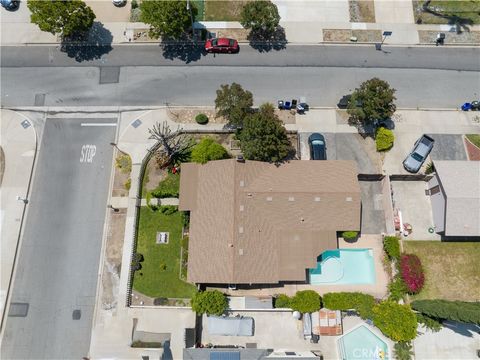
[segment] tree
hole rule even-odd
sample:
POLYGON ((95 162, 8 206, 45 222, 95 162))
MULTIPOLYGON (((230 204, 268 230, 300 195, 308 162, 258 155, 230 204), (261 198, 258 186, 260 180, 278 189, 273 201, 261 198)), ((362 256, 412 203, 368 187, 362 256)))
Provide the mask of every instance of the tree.
POLYGON ((391 117, 397 108, 393 101, 397 99, 394 95, 396 90, 390 87, 388 83, 378 78, 373 78, 362 83, 352 94, 348 103, 347 111, 350 116, 350 123, 354 125, 372 125, 375 120, 383 120, 391 117))
POLYGON ((265 104, 260 107, 258 112, 249 116, 245 119, 243 127, 238 137, 240 141, 240 146, 245 158, 251 160, 255 160, 271 162, 279 162, 289 155, 293 150, 291 143, 287 136, 287 133, 283 125, 274 111, 273 105, 269 104, 265 104))
POLYGON ((289 302, 289 306, 293 310, 299 311, 301 313, 310 313, 318 311, 321 307, 321 299, 320 295, 316 292, 312 290, 302 290, 304 291, 299 291, 291 298, 289 302))
POLYGON ((217 112, 216 116, 222 116, 227 120, 229 124, 238 127, 242 127, 244 119, 251 111, 251 107, 253 106, 253 96, 251 92, 243 89, 238 83, 233 83, 230 85, 226 84, 222 85, 220 89, 216 91, 217 96, 215 102, 215 107, 217 112))
MULTIPOLYGON (((179 39, 183 37, 192 24, 191 21, 192 21, 190 12, 187 8, 187 2, 178 0, 170 1, 151 0, 147 1, 142 1, 140 5, 141 14, 140 18, 142 22, 150 25, 150 37, 160 37, 168 39, 179 39)), ((197 12, 195 7, 190 4, 193 18, 197 12)))
POLYGON ((362 319, 373 319, 373 314, 372 310, 376 302, 374 297, 370 295, 357 292, 338 292, 336 293, 328 293, 324 294, 323 299, 323 303, 325 307, 331 310, 343 310, 341 311, 353 310, 357 311, 362 319))
POLYGON ((394 347, 394 351, 395 357, 398 360, 410 360, 414 354, 411 343, 409 342, 404 342, 403 341, 395 343, 394 347))
POLYGON ((241 12, 241 18, 240 23, 244 28, 249 29, 254 33, 267 35, 275 32, 279 24, 280 18, 277 6, 270 1, 266 0, 259 0, 255 1, 252 1, 245 4, 241 12))
POLYGON ((220 144, 210 137, 205 137, 197 144, 192 148, 191 157, 191 161, 199 163, 204 164, 209 161, 214 160, 219 160, 224 159, 229 157, 227 150, 220 144))
POLYGON ((173 133, 165 120, 161 125, 157 122, 152 129, 148 129, 150 134, 149 139, 155 140, 159 143, 159 147, 156 153, 156 159, 160 168, 163 168, 181 161, 185 161, 189 156, 192 145, 191 138, 182 133, 179 126, 173 133))
POLYGON ((415 314, 411 309, 409 305, 401 305, 392 301, 385 301, 374 306, 373 311, 373 319, 374 325, 380 329, 386 336, 395 341, 409 341, 415 338, 417 334, 417 319, 415 314))
POLYGON ((431 318, 449 320, 480 325, 480 302, 466 302, 458 301, 436 300, 416 300, 411 303, 413 309, 431 318))
POLYGON ((95 17, 95 15, 91 8, 82 1, 78 0, 51 0, 47 1, 41 0, 28 0, 27 5, 31 13, 31 22, 39 26, 40 30, 67 37, 82 32, 86 32, 92 27, 95 17))
POLYGON ((228 306, 228 301, 224 294, 217 290, 197 292, 192 298, 191 302, 192 310, 199 314, 216 315, 220 316, 224 313, 228 306))

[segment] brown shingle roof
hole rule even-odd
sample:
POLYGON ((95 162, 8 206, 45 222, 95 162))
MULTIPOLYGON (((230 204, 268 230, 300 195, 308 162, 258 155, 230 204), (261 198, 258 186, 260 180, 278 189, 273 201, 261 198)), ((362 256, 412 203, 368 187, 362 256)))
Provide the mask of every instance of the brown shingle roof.
POLYGON ((337 248, 336 231, 360 229, 360 189, 358 183, 355 163, 350 161, 294 161, 278 166, 262 162, 250 161, 243 163, 232 160, 219 160, 202 165, 196 164, 182 164, 180 191, 180 210, 191 210, 188 274, 189 281, 200 283, 276 283, 280 281, 305 281, 306 269, 316 267, 316 257, 327 249, 337 248))

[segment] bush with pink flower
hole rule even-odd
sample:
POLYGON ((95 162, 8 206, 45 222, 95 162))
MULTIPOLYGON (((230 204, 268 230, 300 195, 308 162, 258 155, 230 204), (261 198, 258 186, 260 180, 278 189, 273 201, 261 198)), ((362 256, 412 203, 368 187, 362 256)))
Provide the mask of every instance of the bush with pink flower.
POLYGON ((416 255, 410 254, 403 254, 400 259, 400 270, 401 276, 406 286, 409 293, 416 294, 421 290, 424 285, 425 279, 424 273, 420 259, 416 255))

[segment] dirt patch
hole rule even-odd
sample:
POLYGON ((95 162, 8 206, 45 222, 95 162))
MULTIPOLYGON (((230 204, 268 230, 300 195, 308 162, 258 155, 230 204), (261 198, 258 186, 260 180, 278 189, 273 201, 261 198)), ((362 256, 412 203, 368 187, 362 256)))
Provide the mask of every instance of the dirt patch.
MULTIPOLYGON (((463 32, 459 34, 452 32, 445 32, 445 38, 444 43, 447 44, 476 44, 476 45, 480 44, 480 31, 471 31, 467 32, 463 32)), ((418 30, 420 43, 427 44, 432 44, 436 42, 438 31, 418 30)))
POLYGON ((323 38, 325 42, 351 42, 350 37, 357 37, 357 42, 369 43, 382 42, 382 30, 361 30, 339 29, 323 29, 323 38))
POLYGON ((349 0, 350 22, 374 23, 375 23, 375 19, 374 0, 349 0))
POLYGON ((216 29, 212 30, 216 35, 216 37, 224 37, 231 38, 235 39, 240 42, 248 41, 248 36, 251 30, 247 30, 242 28, 243 29, 216 29))
POLYGON ((112 197, 124 197, 128 196, 129 192, 129 191, 125 185, 130 177, 130 174, 127 174, 122 172, 117 168, 115 168, 114 181, 112 189, 112 197))
POLYGON ((275 113, 283 124, 295 124, 296 122, 296 111, 295 109, 289 110, 291 111, 285 110, 283 110, 275 109, 275 113))
POLYGON ((205 21, 240 21, 240 15, 242 10, 244 6, 249 0, 210 0, 206 0, 204 4, 205 4, 205 21))
POLYGON ((198 108, 179 109, 173 108, 168 108, 168 115, 170 119, 178 123, 196 123, 195 117, 201 113, 205 114, 209 118, 208 123, 215 123, 222 124, 227 122, 222 116, 216 117, 216 112, 214 108, 210 107, 204 108, 206 107, 200 107, 198 108))
POLYGON ((145 183, 145 189, 148 191, 154 190, 159 185, 160 181, 161 181, 166 178, 167 174, 167 170, 165 169, 159 169, 156 162, 155 157, 154 155, 150 160, 147 166, 148 175, 148 179, 145 183))
POLYGON ((465 137, 464 136, 464 141, 467 152, 467 153, 469 160, 474 161, 480 161, 480 148, 479 148, 473 144, 465 137))
POLYGON ((115 308, 117 306, 118 298, 118 288, 121 266, 125 229, 126 213, 126 209, 119 209, 119 212, 110 212, 109 216, 107 237, 105 251, 105 258, 103 266, 102 281, 102 305, 103 309, 107 310, 115 308))

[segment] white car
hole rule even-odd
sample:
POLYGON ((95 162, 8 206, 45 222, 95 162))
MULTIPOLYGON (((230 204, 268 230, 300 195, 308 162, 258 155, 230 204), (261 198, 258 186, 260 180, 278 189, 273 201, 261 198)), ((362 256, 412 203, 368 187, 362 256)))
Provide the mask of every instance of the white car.
POLYGON ((119 7, 124 6, 127 2, 127 0, 112 0, 112 2, 115 6, 119 7))

